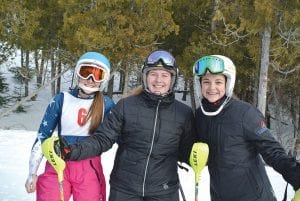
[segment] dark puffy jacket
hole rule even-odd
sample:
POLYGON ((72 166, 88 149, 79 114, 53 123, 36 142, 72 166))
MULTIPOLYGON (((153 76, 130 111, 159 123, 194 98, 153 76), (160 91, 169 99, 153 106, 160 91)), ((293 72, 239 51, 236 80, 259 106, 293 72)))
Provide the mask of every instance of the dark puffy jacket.
POLYGON ((136 96, 132 96, 120 100, 108 116, 101 125, 95 135, 86 141, 76 145, 72 146, 71 160, 77 160, 99 155, 110 148, 117 141, 118 147, 110 180, 111 187, 123 191, 138 195, 145 196, 167 194, 178 190, 178 186, 177 161, 188 162, 189 154, 196 135, 194 131, 194 117, 191 108, 174 99, 174 95, 167 96, 162 99, 154 98, 145 93, 136 96))
POLYGON ((197 110, 196 115, 197 132, 201 141, 207 142, 209 146, 209 160, 208 165, 210 176, 211 201, 276 201, 276 200, 263 163, 260 156, 261 155, 266 163, 282 174, 285 179, 294 186, 298 190, 300 183, 300 167, 293 159, 288 157, 285 151, 282 147, 274 138, 264 123, 264 117, 256 108, 249 104, 238 100, 232 99, 218 115, 214 116, 205 116, 200 109, 197 110))

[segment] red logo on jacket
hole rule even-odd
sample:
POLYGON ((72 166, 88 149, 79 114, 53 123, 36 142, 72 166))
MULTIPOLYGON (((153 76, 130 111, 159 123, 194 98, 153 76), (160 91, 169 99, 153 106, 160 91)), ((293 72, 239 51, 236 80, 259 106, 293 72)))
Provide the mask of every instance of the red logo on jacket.
POLYGON ((260 128, 262 128, 266 127, 265 121, 263 120, 262 119, 259 123, 260 128))
POLYGON ((79 108, 77 120, 78 125, 82 127, 83 126, 87 123, 86 122, 87 110, 85 108, 81 108, 80 110, 79 108))

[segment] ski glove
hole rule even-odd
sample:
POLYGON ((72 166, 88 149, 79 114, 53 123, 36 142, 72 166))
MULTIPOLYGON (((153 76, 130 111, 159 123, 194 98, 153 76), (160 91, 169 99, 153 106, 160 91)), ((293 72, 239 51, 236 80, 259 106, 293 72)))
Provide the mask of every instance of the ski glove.
POLYGON ((71 149, 69 145, 63 137, 61 137, 59 138, 59 142, 57 141, 54 145, 54 149, 57 155, 59 155, 64 161, 68 161, 70 158, 71 153, 71 149))
POLYGON ((282 175, 286 181, 292 185, 295 191, 298 191, 296 190, 300 189, 300 163, 295 161, 295 159, 291 158, 293 159, 290 159, 293 163, 289 169, 285 169, 282 175))

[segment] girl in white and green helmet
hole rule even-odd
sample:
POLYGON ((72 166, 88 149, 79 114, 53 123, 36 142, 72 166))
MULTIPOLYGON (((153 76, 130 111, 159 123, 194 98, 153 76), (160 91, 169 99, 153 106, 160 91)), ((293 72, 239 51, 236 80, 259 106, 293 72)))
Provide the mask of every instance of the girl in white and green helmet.
MULTIPOLYGON (((195 76, 200 78, 200 79, 208 72, 211 74, 223 74, 226 80, 225 93, 224 100, 215 111, 208 110, 206 111, 203 105, 203 100, 204 96, 203 95, 202 90, 197 91, 200 101, 200 105, 201 109, 206 115, 211 116, 217 115, 223 108, 228 102, 232 96, 235 83, 236 75, 236 70, 235 66, 232 61, 228 58, 224 56, 220 55, 212 55, 210 56, 206 56, 201 58, 194 64, 193 68, 193 72, 195 76)), ((200 89, 202 89, 202 85, 200 80, 199 85, 200 85, 200 89)))
POLYGON ((194 74, 200 87, 199 92, 200 106, 196 111, 196 125, 198 140, 207 143, 209 147, 209 152, 208 167, 210 175, 210 183, 211 201, 277 201, 268 177, 266 173, 264 162, 273 168, 283 176, 283 178, 293 186, 295 190, 300 189, 300 164, 288 156, 278 141, 277 142, 266 126, 264 117, 260 111, 250 104, 240 100, 233 98, 233 92, 236 75, 235 64, 227 57, 219 55, 210 55, 201 58, 194 63, 193 70, 194 74))

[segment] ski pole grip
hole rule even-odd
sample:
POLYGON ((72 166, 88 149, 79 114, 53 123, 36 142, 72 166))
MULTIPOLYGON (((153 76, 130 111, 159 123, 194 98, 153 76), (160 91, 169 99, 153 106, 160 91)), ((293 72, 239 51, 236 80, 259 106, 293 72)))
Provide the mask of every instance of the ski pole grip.
POLYGON ((56 143, 59 139, 57 136, 53 135, 51 137, 46 139, 42 144, 42 152, 47 160, 53 167, 56 171, 59 177, 60 181, 64 180, 63 179, 63 172, 65 168, 65 161, 56 154, 54 147, 54 143, 56 143))
POLYGON ((198 142, 196 143, 194 143, 192 149, 189 160, 191 166, 195 173, 195 179, 196 183, 197 183, 200 177, 201 172, 205 166, 207 162, 209 153, 209 149, 207 144, 206 143, 198 142))
POLYGON ((293 200, 294 201, 300 201, 300 189, 298 189, 295 193, 293 200))

